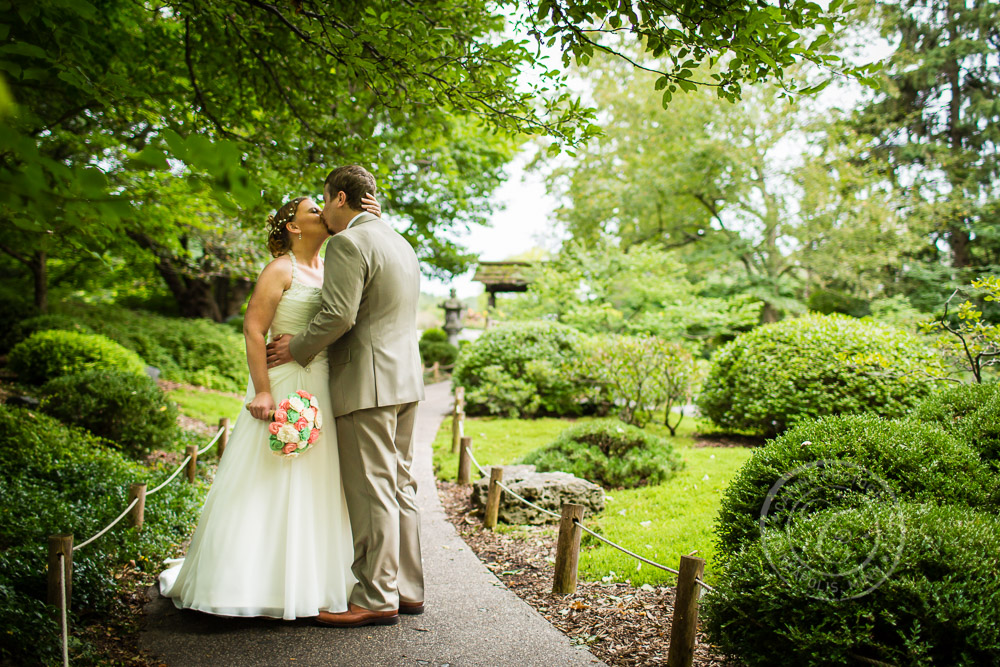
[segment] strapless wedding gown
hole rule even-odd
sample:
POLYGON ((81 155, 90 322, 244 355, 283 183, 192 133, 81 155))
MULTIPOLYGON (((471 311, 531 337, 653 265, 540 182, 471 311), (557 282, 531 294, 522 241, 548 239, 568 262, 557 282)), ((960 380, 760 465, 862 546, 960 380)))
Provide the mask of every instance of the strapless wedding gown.
MULTIPOLYGON (((346 611, 349 595, 356 581, 351 571, 354 550, 340 473, 335 424, 329 398, 327 355, 324 350, 305 368, 293 362, 269 370, 271 389, 276 403, 300 388, 318 397, 324 423, 314 449, 289 461, 270 453, 268 423, 253 418, 244 406, 236 422, 185 558, 166 562, 170 567, 159 575, 161 594, 172 598, 175 606, 228 616, 263 616, 287 619, 316 616, 321 609, 333 612, 346 611)), ((292 285, 280 299, 271 327, 271 336, 302 332, 321 305, 321 290, 301 283, 294 267, 292 285)), ((246 395, 246 404, 256 395, 251 382, 246 395)))

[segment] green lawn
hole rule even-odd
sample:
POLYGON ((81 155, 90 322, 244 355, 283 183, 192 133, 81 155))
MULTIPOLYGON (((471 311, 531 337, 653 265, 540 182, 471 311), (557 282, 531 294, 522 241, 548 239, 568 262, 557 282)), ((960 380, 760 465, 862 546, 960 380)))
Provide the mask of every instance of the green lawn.
MULTIPOLYGON (((706 560, 706 581, 712 583, 715 560, 713 525, 723 490, 751 453, 752 449, 739 447, 694 447, 691 433, 699 426, 694 420, 684 419, 676 437, 670 438, 685 461, 685 468, 663 485, 627 490, 610 490, 605 512, 584 522, 597 532, 639 554, 676 569, 681 555, 695 551, 706 560)), ((482 465, 511 463, 532 450, 553 440, 572 421, 556 419, 523 420, 492 418, 466 418, 465 434, 473 438, 473 454, 482 465)), ((633 585, 673 583, 673 575, 644 564, 584 534, 579 570, 581 577, 590 580, 630 580, 633 585)), ((434 443, 434 465, 440 479, 454 480, 457 472, 457 456, 451 454, 451 420, 446 418, 434 443)), ((669 438, 666 428, 651 423, 646 429, 669 438)))
POLYGON ((243 407, 243 401, 228 394, 207 390, 203 391, 179 388, 169 392, 169 397, 177 404, 184 415, 201 421, 213 426, 217 425, 221 417, 229 417, 233 422, 243 407))

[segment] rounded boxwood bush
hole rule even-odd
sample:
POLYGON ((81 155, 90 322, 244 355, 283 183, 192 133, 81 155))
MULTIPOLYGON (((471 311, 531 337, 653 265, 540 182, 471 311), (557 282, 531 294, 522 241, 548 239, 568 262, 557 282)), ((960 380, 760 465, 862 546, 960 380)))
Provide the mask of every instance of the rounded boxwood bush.
POLYGON ((68 316, 56 314, 49 314, 29 318, 21 321, 12 326, 7 337, 3 341, 2 351, 7 351, 13 348, 16 344, 29 337, 37 331, 54 330, 74 331, 78 333, 94 333, 91 328, 68 316))
POLYGON ((552 322, 525 322, 504 325, 487 330, 473 343, 464 348, 454 370, 453 381, 466 389, 466 409, 469 414, 498 414, 512 417, 533 416, 542 413, 557 415, 580 414, 581 400, 590 385, 578 370, 586 339, 578 331, 568 326, 552 322))
POLYGON ((457 347, 449 343, 447 334, 442 328, 431 328, 424 331, 419 342, 419 350, 423 364, 430 367, 435 361, 442 365, 449 365, 454 363, 457 358, 459 352, 457 347))
POLYGON ((954 432, 965 418, 983 406, 992 398, 1000 393, 1000 383, 953 385, 932 394, 923 400, 912 413, 913 418, 924 422, 935 423, 947 431, 954 432))
POLYGON ((872 412, 887 417, 902 417, 933 391, 934 384, 919 372, 940 365, 938 357, 915 335, 871 321, 859 320, 839 315, 810 315, 763 326, 743 334, 724 346, 714 355, 709 373, 698 402, 703 414, 720 427, 771 436, 804 419, 828 415, 872 412))
POLYGON ((155 449, 169 449, 178 435, 177 408, 151 378, 115 370, 95 369, 90 371, 56 378, 46 383, 41 390, 42 400, 41 409, 65 423, 74 424, 115 443, 130 456, 139 457, 155 449))
POLYGON ((789 525, 764 547, 757 542, 731 560, 702 602, 702 618, 710 641, 749 667, 887 664, 900 666, 941 665, 972 667, 1000 664, 1000 624, 996 624, 996 611, 1000 606, 1000 584, 995 574, 1000 566, 1000 525, 995 515, 962 507, 904 503, 897 507, 830 509, 789 525), (806 568, 789 567, 790 562, 818 565, 821 571, 846 571, 855 564, 874 588, 870 593, 840 602, 816 594, 816 580, 806 568), (885 549, 886 558, 874 558, 868 563, 874 536, 889 527, 899 541, 898 524, 900 517, 905 527, 901 549, 885 549), (841 539, 820 541, 833 533, 841 539))
POLYGON ((671 477, 682 465, 680 457, 669 441, 617 420, 605 419, 581 423, 564 430, 553 442, 528 454, 521 462, 535 465, 537 470, 544 472, 557 471, 566 472, 609 488, 631 488, 662 483, 671 477))
POLYGON ((955 430, 956 436, 965 441, 994 472, 1000 472, 1000 392, 996 392, 979 408, 960 421, 955 430))
POLYGON ((421 335, 420 341, 429 343, 436 342, 448 342, 448 337, 447 333, 443 328, 437 327, 433 327, 425 330, 421 335))
POLYGON ((64 304, 60 308, 99 333, 134 351, 148 364, 161 370, 163 379, 200 385, 215 389, 241 393, 246 390, 247 374, 243 335, 229 326, 208 320, 169 317, 111 306, 91 306, 80 304, 64 304))
MULTIPOLYGON (((823 464, 823 475, 837 468, 828 462, 843 462, 847 482, 840 488, 822 484, 809 500, 811 511, 850 503, 853 492, 864 496, 872 490, 851 486, 872 481, 867 474, 854 472, 849 466, 859 466, 881 480, 898 499, 925 502, 944 502, 970 506, 986 506, 991 502, 992 476, 968 444, 932 425, 909 420, 887 420, 874 415, 823 418, 801 424, 757 450, 743 466, 723 493, 716 529, 720 554, 724 560, 759 538, 761 512, 771 488, 785 476, 808 464, 823 464)), ((780 522, 783 517, 777 505, 768 514, 769 522, 780 522)), ((804 474, 818 474, 809 469, 804 474)))
MULTIPOLYGON (((46 601, 47 538, 50 534, 73 532, 77 545, 104 527, 125 508, 128 484, 145 481, 150 489, 164 480, 174 469, 165 465, 149 468, 127 459, 101 439, 80 428, 65 426, 55 419, 37 411, 0 405, 0 469, 5 477, 0 487, 0 506, 9 509, 0 515, 0 665, 44 665, 60 663, 58 623, 46 601)), ((75 552, 70 628, 79 628, 81 619, 107 615, 118 602, 119 582, 113 574, 131 560, 150 577, 159 573, 164 558, 177 556, 177 545, 191 535, 209 486, 200 481, 192 485, 175 479, 146 504, 144 528, 139 532, 122 523, 82 550, 75 552)), ((87 639, 78 635, 71 640, 71 655, 94 650, 85 645, 87 639)))
POLYGON ((38 331, 27 339, 17 344, 10 353, 8 361, 10 367, 18 376, 19 380, 32 384, 41 384, 53 378, 76 373, 95 368, 114 369, 138 375, 145 374, 145 365, 138 355, 104 336, 57 330, 38 331))
POLYGON ((428 343, 422 342, 419 345, 420 355, 425 366, 431 366, 435 361, 442 365, 451 365, 456 361, 459 352, 457 347, 446 342, 432 342, 428 343))

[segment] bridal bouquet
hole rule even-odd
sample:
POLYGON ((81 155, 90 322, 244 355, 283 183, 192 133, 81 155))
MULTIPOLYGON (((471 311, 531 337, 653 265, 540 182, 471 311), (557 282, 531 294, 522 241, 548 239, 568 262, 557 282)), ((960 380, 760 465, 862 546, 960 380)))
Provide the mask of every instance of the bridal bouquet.
POLYGON ((293 458, 310 450, 319 437, 322 423, 318 400, 306 391, 298 390, 279 403, 273 414, 273 420, 269 427, 270 432, 269 445, 273 454, 285 458, 293 458))

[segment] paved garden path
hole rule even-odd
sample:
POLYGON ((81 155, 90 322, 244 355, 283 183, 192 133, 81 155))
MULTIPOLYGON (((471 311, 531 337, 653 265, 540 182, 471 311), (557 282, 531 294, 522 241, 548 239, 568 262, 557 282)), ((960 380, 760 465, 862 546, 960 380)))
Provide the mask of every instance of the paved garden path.
POLYGON ((155 587, 151 590, 152 600, 147 606, 147 622, 141 634, 140 645, 170 667, 306 665, 341 666, 386 666, 427 665, 459 667, 552 666, 603 665, 587 651, 572 647, 567 638, 509 590, 471 552, 446 519, 436 491, 432 466, 431 444, 451 402, 448 383, 427 386, 427 399, 421 404, 416 425, 415 473, 418 480, 418 499, 422 512, 422 536, 426 583, 427 612, 419 616, 404 616, 397 626, 335 629, 318 626, 308 619, 291 622, 266 619, 241 619, 223 618, 175 608, 170 600, 160 597, 155 587))

